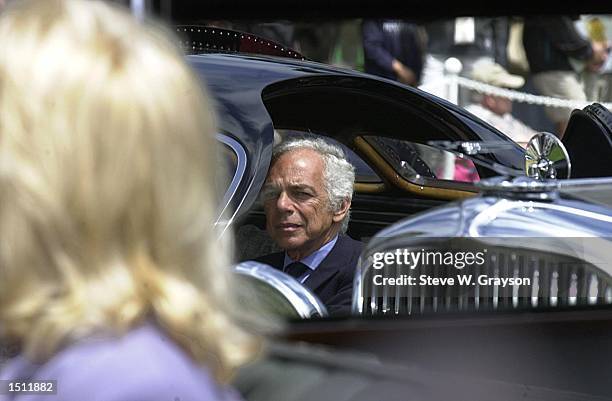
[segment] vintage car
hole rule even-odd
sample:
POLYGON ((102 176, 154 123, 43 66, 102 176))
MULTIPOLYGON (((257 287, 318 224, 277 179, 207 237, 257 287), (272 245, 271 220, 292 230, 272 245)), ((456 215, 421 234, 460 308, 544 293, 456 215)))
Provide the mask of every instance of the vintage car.
MULTIPOLYGON (((275 136, 317 134, 343 145, 358 172, 349 235, 367 242, 356 277, 352 317, 294 320, 271 343, 266 358, 242 370, 233 383, 247 400, 405 400, 606 399, 612 394, 608 379, 612 348, 609 341, 612 325, 609 258, 605 255, 612 225, 609 201, 610 180, 565 181, 546 178, 565 178, 576 165, 570 166, 563 146, 546 135, 534 139, 526 169, 534 179, 525 179, 525 151, 503 134, 457 106, 415 89, 378 77, 301 60, 299 54, 251 35, 214 28, 183 26, 176 30, 189 35, 183 44, 192 51, 209 53, 189 56, 189 62, 206 83, 218 110, 218 137, 223 149, 219 163, 229 165, 232 176, 219 178, 219 187, 225 191, 218 222, 221 232, 232 225, 237 234, 238 259, 247 260, 274 249, 264 232, 264 216, 258 198, 270 161, 275 136), (419 287, 419 293, 398 293, 397 287, 371 287, 375 253, 406 249, 456 249, 483 244, 492 250, 489 261, 497 262, 497 278, 511 278, 516 272, 535 281, 521 289, 479 285, 454 293, 443 286, 419 287), (269 48, 276 56, 235 53, 242 48, 251 50, 269 48), (589 236, 602 242, 589 243, 572 240, 589 236), (601 251, 585 258, 585 249, 601 251), (453 243, 459 237, 469 242, 453 243)), ((280 314, 307 317, 325 316, 325 308, 306 290, 288 276, 252 262, 237 266, 236 273, 259 288, 259 295, 280 314)), ((388 263, 381 271, 393 276, 398 267, 388 263)))
MULTIPOLYGON (((275 134, 286 135, 312 134, 323 136, 344 146, 357 170, 356 189, 351 211, 352 218, 349 234, 355 238, 366 240, 381 229, 402 218, 454 200, 472 196, 478 192, 475 182, 485 178, 503 175, 523 175, 524 151, 502 133, 455 105, 422 91, 379 77, 299 59, 299 54, 283 49, 287 57, 241 54, 230 50, 256 50, 258 46, 275 48, 280 46, 250 35, 216 28, 184 26, 176 28, 181 33, 190 35, 183 46, 195 52, 211 51, 204 54, 188 56, 190 63, 206 84, 215 100, 219 118, 218 137, 223 146, 223 163, 230 165, 233 176, 218 185, 228 188, 223 203, 225 212, 219 220, 219 225, 240 224, 263 228, 263 212, 257 206, 257 198, 269 165, 275 134), (459 155, 461 151, 445 150, 444 145, 459 142, 480 143, 485 150, 467 156, 459 155)), ((241 260, 259 255, 241 255, 241 260)))

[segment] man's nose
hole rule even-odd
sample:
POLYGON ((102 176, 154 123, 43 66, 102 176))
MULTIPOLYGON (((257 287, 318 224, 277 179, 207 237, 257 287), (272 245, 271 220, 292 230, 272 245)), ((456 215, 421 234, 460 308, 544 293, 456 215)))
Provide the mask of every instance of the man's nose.
POLYGON ((278 197, 277 200, 277 208, 281 211, 285 212, 292 211, 293 209, 293 202, 286 192, 281 192, 278 197))

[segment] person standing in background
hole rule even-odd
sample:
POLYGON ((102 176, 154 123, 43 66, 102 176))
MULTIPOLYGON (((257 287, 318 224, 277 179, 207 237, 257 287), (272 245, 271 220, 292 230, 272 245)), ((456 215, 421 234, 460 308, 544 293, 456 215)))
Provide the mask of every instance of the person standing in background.
POLYGON ((597 70, 593 71, 583 68, 582 75, 582 79, 586 96, 588 101, 607 102, 612 102, 612 58, 609 56, 611 45, 609 38, 612 33, 612 16, 599 16, 588 15, 580 17, 582 18, 576 23, 577 29, 587 38, 591 41, 600 43, 607 47, 608 56, 602 66, 597 70))
MULTIPOLYGON (((574 18, 565 16, 546 17, 542 16, 532 16, 525 19, 523 35, 523 43, 535 87, 542 95, 572 100, 587 101, 584 88, 579 79, 577 71, 585 68, 590 71, 598 71, 606 61, 607 55, 607 45, 601 42, 588 40, 582 37, 574 25, 574 18)), ((571 110, 566 108, 552 107, 546 107, 545 111, 555 125, 558 137, 563 137, 571 110)))
MULTIPOLYGON (((525 148, 531 137, 537 133, 537 132, 523 123, 512 115, 512 100, 501 96, 484 93, 485 94, 474 94, 478 101, 465 107, 467 111, 475 115, 496 128, 525 148)), ((475 65, 473 71, 472 78, 477 81, 500 88, 509 89, 519 89, 524 85, 525 81, 523 77, 508 73, 502 66, 495 64, 484 63, 475 65)))
POLYGON ((365 66, 365 72, 398 81, 408 85, 415 86, 419 83, 423 66, 424 34, 416 24, 397 20, 364 20, 362 26, 365 66))

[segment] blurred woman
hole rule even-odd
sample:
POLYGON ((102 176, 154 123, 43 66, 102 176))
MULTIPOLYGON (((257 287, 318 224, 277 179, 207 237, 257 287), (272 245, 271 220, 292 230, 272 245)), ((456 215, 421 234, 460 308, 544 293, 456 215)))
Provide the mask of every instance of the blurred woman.
MULTIPOLYGON (((232 318, 227 252, 213 233, 215 148, 213 115, 206 95, 170 36, 158 26, 137 24, 126 12, 101 2, 70 0, 28 0, 10 3, 0 18, 0 344, 16 345, 21 354, 5 364, 0 379, 56 380, 57 400, 207 400, 232 399, 236 396, 214 382, 227 380, 233 369, 253 356, 259 348, 259 340, 239 327, 232 318)), ((18 400, 22 393, 10 394, 18 400)))

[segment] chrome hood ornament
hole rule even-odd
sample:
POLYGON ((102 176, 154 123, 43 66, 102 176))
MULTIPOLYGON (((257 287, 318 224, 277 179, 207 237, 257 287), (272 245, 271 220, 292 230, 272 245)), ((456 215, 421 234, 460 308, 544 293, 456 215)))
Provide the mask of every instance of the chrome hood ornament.
POLYGON ((527 176, 538 180, 549 179, 566 179, 570 178, 571 172, 571 164, 567 150, 560 140, 554 134, 543 132, 533 136, 530 140, 527 147, 525 155, 525 172, 527 176))

